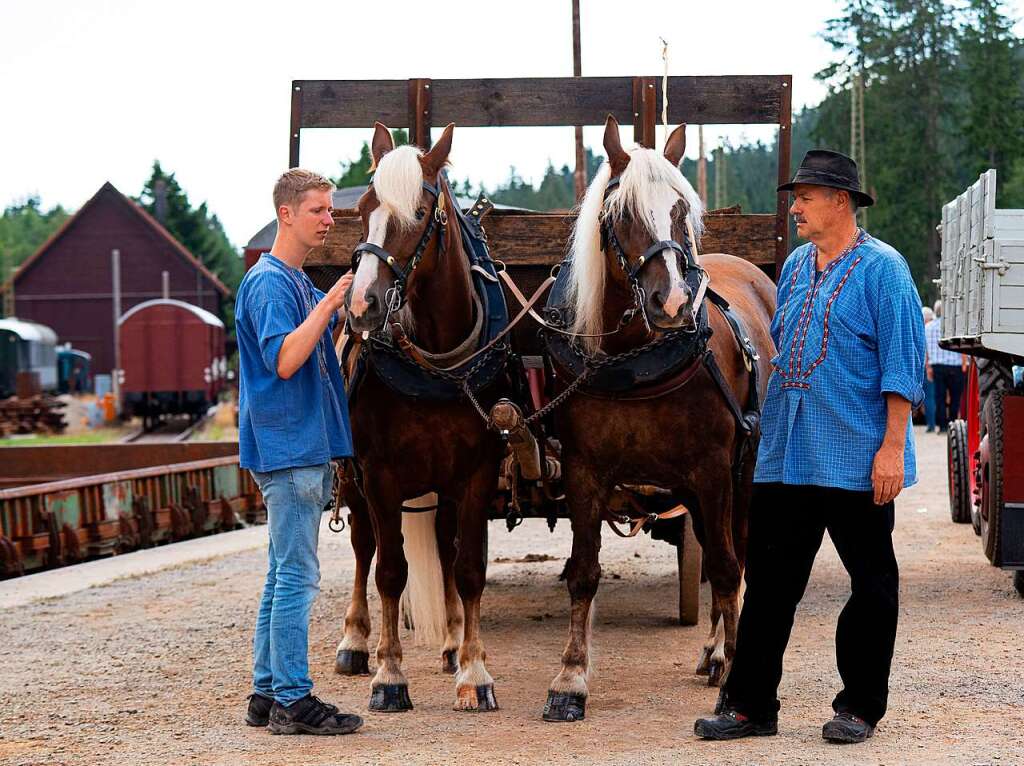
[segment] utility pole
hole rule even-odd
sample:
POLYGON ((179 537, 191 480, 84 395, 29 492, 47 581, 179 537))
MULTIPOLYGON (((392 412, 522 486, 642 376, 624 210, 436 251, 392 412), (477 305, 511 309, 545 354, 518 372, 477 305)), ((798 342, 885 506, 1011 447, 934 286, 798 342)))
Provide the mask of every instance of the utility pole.
POLYGON ((699 153, 697 167, 697 171, 698 193, 702 202, 707 206, 708 193, 707 184, 707 166, 705 154, 705 146, 704 142, 703 125, 698 125, 698 151, 699 153))
POLYGON ((720 147, 714 151, 713 158, 715 174, 714 185, 714 207, 719 209, 727 206, 727 177, 726 156, 724 148, 720 147))
POLYGON ((120 401, 121 371, 120 344, 120 320, 122 315, 120 253, 118 249, 112 249, 111 254, 113 319, 114 335, 114 368, 111 375, 112 387, 116 403, 120 401))
POLYGON ((2 289, 2 293, 0 293, 0 318, 16 315, 14 289, 14 267, 9 265, 9 256, 5 250, 0 250, 0 289, 2 289))
MULTIPOLYGON (((587 172, 583 138, 582 126, 575 126, 574 130, 575 136, 575 158, 574 185, 576 201, 580 202, 585 194, 587 185, 587 172)), ((581 77, 581 48, 580 25, 580 5, 579 0, 572 0, 573 48, 573 77, 581 77)))
MULTIPOLYGON (((864 89, 862 69, 858 69, 852 76, 851 85, 851 155, 858 167, 861 186, 864 190, 868 190, 866 165, 864 123, 864 89)), ((863 227, 867 228, 867 208, 861 207, 858 212, 859 224, 863 227)))

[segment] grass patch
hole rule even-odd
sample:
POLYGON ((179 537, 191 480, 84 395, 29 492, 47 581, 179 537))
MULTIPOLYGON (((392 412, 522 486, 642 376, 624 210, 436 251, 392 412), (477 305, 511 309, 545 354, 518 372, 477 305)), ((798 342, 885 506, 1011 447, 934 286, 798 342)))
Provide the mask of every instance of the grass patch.
POLYGON ((59 445, 92 444, 115 442, 125 435, 121 430, 113 429, 101 429, 72 435, 31 435, 0 438, 0 447, 46 446, 59 445))

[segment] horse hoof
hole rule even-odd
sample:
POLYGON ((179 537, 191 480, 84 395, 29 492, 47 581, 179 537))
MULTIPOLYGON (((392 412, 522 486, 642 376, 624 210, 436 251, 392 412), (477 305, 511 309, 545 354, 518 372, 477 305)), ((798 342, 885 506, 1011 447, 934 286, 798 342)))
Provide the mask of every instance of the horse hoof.
POLYGON ((368 652, 348 649, 338 651, 336 658, 335 670, 338 674, 351 676, 362 675, 369 675, 369 668, 368 664, 369 656, 368 652))
POLYGON ((443 651, 442 656, 442 669, 444 673, 452 675, 458 672, 458 662, 457 658, 458 652, 456 648, 443 651))
POLYGON ((487 712, 499 710, 494 693, 493 683, 475 686, 465 685, 457 687, 457 699, 454 709, 459 711, 474 712, 487 712))
POLYGON ((720 687, 724 679, 725 671, 725 663, 718 660, 713 660, 710 664, 707 685, 710 687, 720 687))
POLYGON ((369 705, 369 710, 377 712, 404 712, 413 708, 406 684, 373 684, 371 691, 371 697, 369 705))
POLYGON ((711 666, 711 658, 713 653, 712 649, 705 648, 700 659, 695 671, 695 675, 709 675, 711 666))
POLYGON ((549 691, 543 711, 543 720, 550 722, 573 722, 583 720, 585 716, 586 696, 581 694, 549 691))

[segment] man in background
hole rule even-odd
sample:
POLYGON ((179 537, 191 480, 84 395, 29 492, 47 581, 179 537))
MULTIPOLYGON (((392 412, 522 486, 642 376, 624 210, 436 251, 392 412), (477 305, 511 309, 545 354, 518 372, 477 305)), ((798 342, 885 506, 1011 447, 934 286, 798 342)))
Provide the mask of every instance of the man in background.
POLYGON ((936 411, 936 421, 940 434, 947 431, 949 422, 959 417, 961 395, 967 364, 966 357, 961 354, 943 349, 939 345, 939 341, 942 336, 942 301, 938 300, 934 305, 935 318, 926 326, 926 376, 934 382, 934 399, 936 411))

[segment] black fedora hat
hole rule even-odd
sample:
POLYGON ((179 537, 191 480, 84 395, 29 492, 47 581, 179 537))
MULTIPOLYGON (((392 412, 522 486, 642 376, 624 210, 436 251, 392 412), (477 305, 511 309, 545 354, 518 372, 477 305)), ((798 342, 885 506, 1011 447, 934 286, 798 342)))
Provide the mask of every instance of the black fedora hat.
POLYGON ((860 207, 867 207, 875 204, 872 196, 861 190, 857 165, 851 158, 841 153, 828 150, 813 149, 806 153, 791 182, 778 186, 777 191, 790 191, 798 184, 806 184, 824 186, 848 191, 855 199, 860 207))

